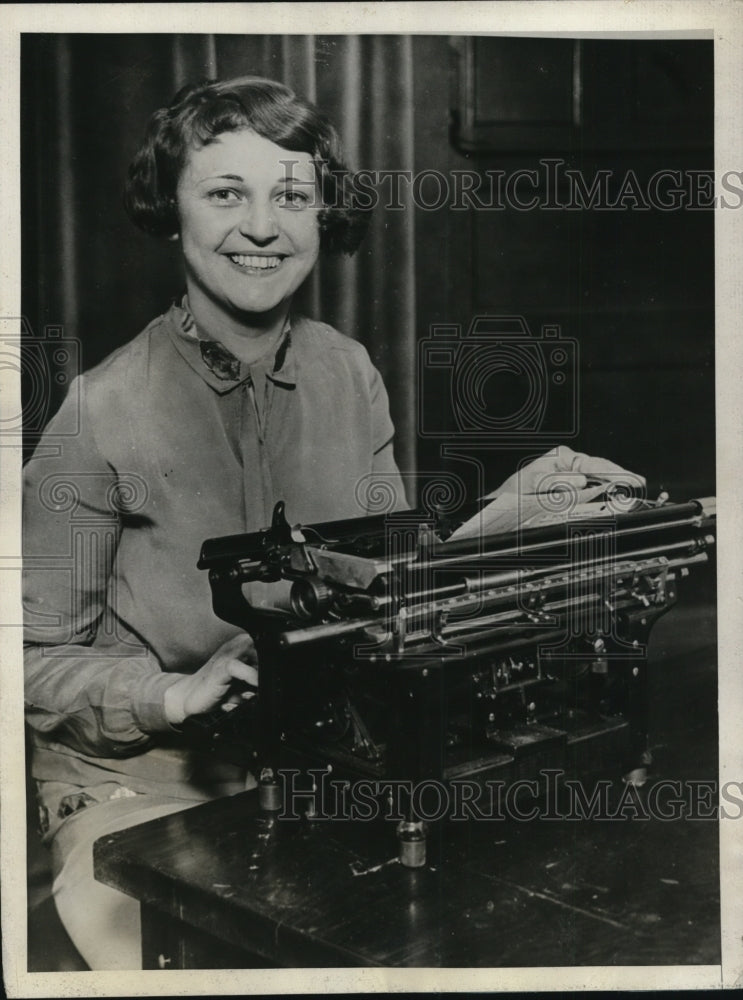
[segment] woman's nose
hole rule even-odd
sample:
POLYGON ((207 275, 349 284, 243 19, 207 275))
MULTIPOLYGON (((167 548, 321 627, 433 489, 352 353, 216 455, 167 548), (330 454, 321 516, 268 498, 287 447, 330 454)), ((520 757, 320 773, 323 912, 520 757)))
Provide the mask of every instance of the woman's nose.
POLYGON ((253 200, 246 204, 240 216, 239 228, 242 235, 252 240, 254 243, 264 245, 276 239, 279 234, 279 229, 272 204, 253 200))

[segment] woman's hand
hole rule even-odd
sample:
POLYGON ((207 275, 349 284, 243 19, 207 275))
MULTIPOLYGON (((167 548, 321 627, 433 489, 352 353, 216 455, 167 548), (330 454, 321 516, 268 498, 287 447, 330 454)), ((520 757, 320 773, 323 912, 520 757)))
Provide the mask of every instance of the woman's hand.
POLYGON ((491 497, 504 493, 530 494, 551 492, 561 488, 579 490, 585 487, 589 479, 603 480, 637 490, 644 490, 645 478, 630 472, 608 460, 575 452, 567 446, 559 446, 524 467, 515 473, 498 488, 486 496, 491 497))
POLYGON ((171 725, 179 725, 189 716, 211 711, 219 705, 225 710, 237 704, 243 699, 253 697, 255 691, 242 689, 248 684, 254 689, 258 684, 257 657, 253 640, 246 632, 233 637, 221 645, 206 663, 195 674, 183 676, 164 692, 164 714, 171 725))

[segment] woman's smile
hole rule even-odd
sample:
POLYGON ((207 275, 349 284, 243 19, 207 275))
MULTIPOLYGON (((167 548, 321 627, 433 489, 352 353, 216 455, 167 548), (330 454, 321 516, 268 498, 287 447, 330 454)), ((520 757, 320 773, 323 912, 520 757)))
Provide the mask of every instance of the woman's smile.
POLYGON ((235 254, 227 254, 230 261, 248 273, 267 274, 278 269, 284 260, 284 256, 272 255, 271 256, 255 254, 235 254))
POLYGON ((218 326, 243 322, 248 328, 260 318, 288 312, 292 297, 317 262, 320 244, 315 165, 309 153, 288 151, 248 129, 223 134, 206 145, 192 150, 179 182, 177 199, 190 305, 198 320, 200 316, 218 326))

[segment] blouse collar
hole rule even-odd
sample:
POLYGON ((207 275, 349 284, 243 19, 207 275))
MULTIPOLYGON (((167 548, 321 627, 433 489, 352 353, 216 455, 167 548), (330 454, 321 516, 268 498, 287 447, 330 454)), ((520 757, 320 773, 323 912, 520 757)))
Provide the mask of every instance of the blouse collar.
POLYGON ((296 384, 296 363, 291 350, 291 323, 288 315, 280 342, 272 357, 262 358, 251 364, 243 362, 218 340, 207 339, 198 328, 188 305, 188 299, 185 295, 179 304, 174 302, 168 315, 177 336, 174 341, 181 354, 194 370, 213 388, 222 394, 227 392, 244 382, 254 373, 261 372, 277 384, 292 387, 296 384))

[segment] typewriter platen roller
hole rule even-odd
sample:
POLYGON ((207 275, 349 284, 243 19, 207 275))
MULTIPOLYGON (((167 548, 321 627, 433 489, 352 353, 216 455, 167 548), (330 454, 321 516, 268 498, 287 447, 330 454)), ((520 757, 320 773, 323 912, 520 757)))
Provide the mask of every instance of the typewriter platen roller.
MULTIPOLYGON (((454 516, 419 510, 306 526, 290 526, 279 503, 271 527, 256 533, 205 541, 198 566, 209 571, 215 614, 254 635, 260 661, 258 697, 225 719, 210 739, 227 753, 253 764, 265 808, 281 808, 280 768, 330 769, 341 778, 403 781, 512 780, 539 775, 541 768, 561 768, 567 775, 616 766, 638 778, 647 764, 647 644, 652 624, 675 603, 677 580, 708 559, 716 527, 714 498, 680 503, 634 501, 608 513, 505 534, 446 541, 455 529, 478 508, 475 504, 454 516), (268 609, 247 600, 245 584, 290 582, 289 607, 268 609)), ((422 865, 421 833, 421 819, 410 811, 399 831, 403 863, 422 865)))

